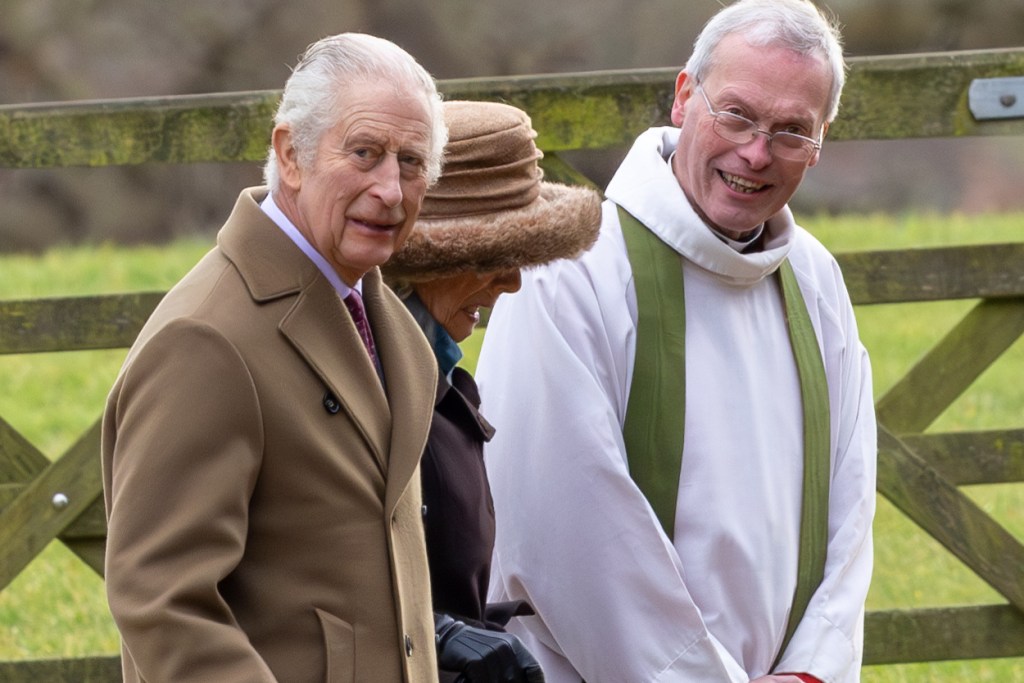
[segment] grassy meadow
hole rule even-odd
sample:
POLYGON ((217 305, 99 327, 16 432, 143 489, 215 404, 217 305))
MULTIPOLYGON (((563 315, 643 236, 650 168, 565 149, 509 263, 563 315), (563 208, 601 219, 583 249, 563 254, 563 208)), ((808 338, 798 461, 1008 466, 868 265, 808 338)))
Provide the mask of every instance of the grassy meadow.
MULTIPOLYGON (((118 637, 106 607, 102 581, 59 544, 55 542, 0 594, 0 661, 117 653, 118 637)), ((0 356, 0 416, 51 458, 59 457, 98 417, 125 350, 0 356)), ((125 248, 110 246, 53 249, 43 255, 0 255, 0 300, 165 289, 185 273, 212 244, 212 237, 189 238, 161 247, 125 248)), ((881 498, 875 525, 876 573, 868 600, 868 609, 880 609, 998 603, 1003 599, 881 498)), ((803 223, 833 251, 1024 241, 1024 214, 977 216, 904 215, 824 216, 803 217, 803 223)), ((970 301, 860 307, 857 312, 862 337, 872 356, 876 397, 881 395, 973 305, 970 301)), ((1024 338, 974 384, 930 429, 937 431, 1022 427, 1024 401, 1020 379, 1024 374, 1024 338)), ((865 683, 926 683, 941 681, 1024 681, 1024 658, 865 668, 865 683)), ((1020 538, 1024 538, 1024 485, 969 486, 967 494, 1020 538)), ((482 337, 481 331, 465 342, 466 365, 472 370, 482 337)))

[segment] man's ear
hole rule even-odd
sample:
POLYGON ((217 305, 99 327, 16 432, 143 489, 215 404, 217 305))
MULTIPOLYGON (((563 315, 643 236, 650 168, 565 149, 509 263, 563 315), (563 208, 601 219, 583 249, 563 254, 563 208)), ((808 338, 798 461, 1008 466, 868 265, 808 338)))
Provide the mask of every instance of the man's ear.
POLYGON ((671 110, 671 120, 674 126, 681 127, 683 116, 683 107, 685 103, 693 93, 694 86, 692 80, 685 71, 681 71, 677 76, 675 86, 675 94, 671 110))
POLYGON ((277 166, 280 180, 283 185, 293 190, 298 190, 301 184, 301 171, 298 164, 298 154, 293 142, 291 131, 287 124, 279 124, 272 130, 272 145, 275 152, 277 166))

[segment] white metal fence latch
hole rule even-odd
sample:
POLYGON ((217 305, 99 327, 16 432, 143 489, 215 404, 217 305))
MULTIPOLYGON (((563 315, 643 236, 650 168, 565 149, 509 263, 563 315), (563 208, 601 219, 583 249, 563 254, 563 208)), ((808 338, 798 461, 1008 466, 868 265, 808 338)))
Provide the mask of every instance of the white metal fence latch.
POLYGON ((973 79, 969 88, 969 109, 976 120, 985 120, 1015 118, 1024 118, 1024 77, 1003 77, 1001 78, 973 79))

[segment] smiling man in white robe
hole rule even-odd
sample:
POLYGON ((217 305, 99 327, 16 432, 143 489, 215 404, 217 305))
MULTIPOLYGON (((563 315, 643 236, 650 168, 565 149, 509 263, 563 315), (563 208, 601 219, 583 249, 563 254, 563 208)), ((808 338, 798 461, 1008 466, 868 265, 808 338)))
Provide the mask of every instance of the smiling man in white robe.
POLYGON ((741 0, 718 13, 705 27, 676 83, 670 126, 641 133, 607 188, 601 235, 595 247, 577 260, 557 262, 523 274, 522 292, 499 303, 488 326, 477 372, 485 410, 499 433, 485 450, 498 521, 491 600, 526 599, 537 612, 513 627, 541 661, 549 681, 642 683, 648 681, 854 683, 861 674, 864 605, 872 567, 871 525, 875 507, 876 433, 869 360, 859 338, 850 299, 835 259, 795 221, 786 204, 819 157, 828 126, 837 114, 845 73, 839 34, 833 23, 805 0, 741 0))

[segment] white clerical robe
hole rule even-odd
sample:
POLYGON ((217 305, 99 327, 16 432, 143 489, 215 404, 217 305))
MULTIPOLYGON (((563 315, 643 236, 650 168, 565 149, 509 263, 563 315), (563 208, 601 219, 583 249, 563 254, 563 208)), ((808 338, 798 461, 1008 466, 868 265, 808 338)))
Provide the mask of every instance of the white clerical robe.
POLYGON ((871 525, 875 506, 876 434, 868 356, 859 340, 851 304, 835 259, 784 210, 767 222, 763 252, 742 255, 718 239, 695 214, 665 161, 678 140, 677 128, 657 128, 641 134, 608 187, 600 239, 583 257, 524 272, 522 291, 501 299, 490 320, 477 370, 485 414, 498 430, 485 452, 498 521, 491 600, 528 599, 538 614, 510 624, 543 663, 549 683, 679 681, 743 683, 769 672, 783 640, 796 582, 803 459, 803 420, 799 385, 775 271, 782 259, 790 258, 822 352, 830 398, 831 476, 826 573, 776 671, 810 673, 830 683, 851 683, 859 680, 864 606, 872 565, 871 525), (675 409, 685 426, 674 540, 668 538, 643 495, 629 476, 622 429, 634 364, 637 297, 614 202, 620 204, 680 253, 686 308, 686 402, 675 409))

